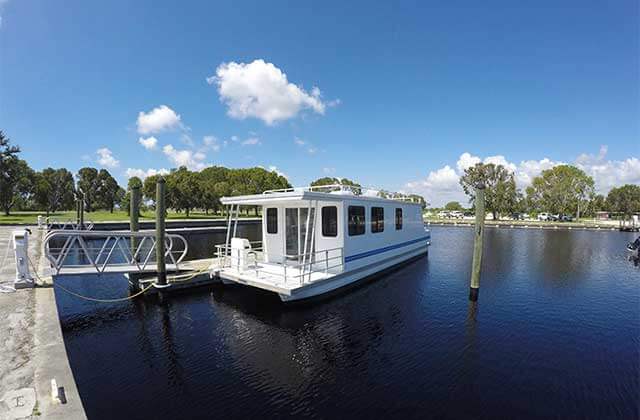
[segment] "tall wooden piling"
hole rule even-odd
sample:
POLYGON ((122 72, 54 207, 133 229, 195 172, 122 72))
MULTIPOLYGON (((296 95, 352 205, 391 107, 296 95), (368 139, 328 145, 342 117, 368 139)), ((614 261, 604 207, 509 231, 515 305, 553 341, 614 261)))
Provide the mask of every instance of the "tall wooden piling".
MULTIPOLYGON (((130 232, 139 232, 139 210, 141 194, 140 185, 136 185, 131 188, 130 195, 130 232)), ((136 259, 134 257, 138 243, 135 237, 132 236, 130 246, 131 247, 132 259, 136 259)))
POLYGON ((160 285, 167 285, 166 273, 165 252, 165 183, 165 179, 161 176, 157 179, 156 190, 156 249, 157 271, 157 283, 160 285))
POLYGON ((84 230, 84 194, 80 192, 79 209, 79 221, 78 225, 80 230, 84 230))
POLYGON ((474 245, 473 260, 471 278, 469 299, 472 301, 477 301, 479 292, 482 257, 485 214, 485 197, 484 199, 485 188, 484 184, 479 184, 476 188, 475 207, 476 211, 474 245))

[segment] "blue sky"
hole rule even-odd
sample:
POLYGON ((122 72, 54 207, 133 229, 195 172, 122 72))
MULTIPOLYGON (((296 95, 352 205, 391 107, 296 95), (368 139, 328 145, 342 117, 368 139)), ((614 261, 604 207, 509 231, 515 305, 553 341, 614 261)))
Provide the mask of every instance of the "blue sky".
POLYGON ((522 187, 542 169, 564 162, 578 164, 595 177, 600 191, 625 182, 640 183, 640 29, 638 1, 537 1, 526 5, 514 1, 351 2, 248 2, 76 1, 0 0, 0 128, 23 149, 23 156, 36 170, 49 166, 76 169, 88 165, 106 167, 123 183, 129 174, 172 168, 183 162, 196 169, 209 164, 275 167, 288 176, 292 184, 303 185, 322 175, 349 177, 364 184, 424 193, 433 204, 462 197, 456 179, 466 166, 482 159, 510 165, 522 187))

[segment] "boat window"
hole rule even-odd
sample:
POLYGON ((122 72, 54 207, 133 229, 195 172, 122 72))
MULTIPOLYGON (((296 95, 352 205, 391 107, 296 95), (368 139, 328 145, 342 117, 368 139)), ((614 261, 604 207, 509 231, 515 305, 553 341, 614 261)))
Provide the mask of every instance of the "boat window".
POLYGON ((277 234, 278 230, 278 217, 277 208, 268 208, 267 211, 267 233, 272 234, 277 234))
POLYGON ((365 208, 362 206, 348 206, 348 230, 349 236, 363 235, 365 232, 365 208))
POLYGON ((371 233, 378 233, 384 231, 384 207, 371 207, 371 233))
POLYGON ((338 232, 337 223, 337 206, 328 206, 326 207, 322 207, 322 235, 326 237, 336 237, 338 232))
POLYGON ((403 212, 401 208, 396 208, 395 211, 395 220, 396 230, 401 230, 403 226, 403 212))

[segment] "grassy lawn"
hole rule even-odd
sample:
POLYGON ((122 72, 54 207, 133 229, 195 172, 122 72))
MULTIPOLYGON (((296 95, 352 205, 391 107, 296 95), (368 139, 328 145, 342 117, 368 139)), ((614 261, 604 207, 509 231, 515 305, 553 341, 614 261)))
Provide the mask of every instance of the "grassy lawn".
MULTIPOLYGON (((17 212, 13 212, 8 216, 0 215, 0 224, 36 224, 38 215, 46 216, 46 212, 38 212, 21 211, 17 212)), ((128 221, 129 217, 126 212, 120 211, 115 211, 111 213, 107 211, 97 211, 89 213, 85 213, 85 220, 93 222, 112 221, 128 221)), ((210 219, 223 218, 220 214, 215 215, 198 212, 192 212, 188 218, 182 213, 171 212, 168 213, 167 220, 173 220, 210 219)), ((63 212, 51 213, 50 218, 63 222, 70 220, 75 220, 76 216, 75 210, 63 212)), ((152 210, 148 212, 143 212, 141 216, 141 220, 155 220, 155 214, 152 210)), ((250 216, 254 215, 252 210, 250 216)))

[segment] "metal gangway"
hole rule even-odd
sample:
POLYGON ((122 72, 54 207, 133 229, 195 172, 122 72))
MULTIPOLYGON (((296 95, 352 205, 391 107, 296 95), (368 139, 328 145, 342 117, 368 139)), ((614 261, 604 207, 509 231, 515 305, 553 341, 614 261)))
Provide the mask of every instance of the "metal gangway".
POLYGON ((89 220, 84 221, 82 224, 78 221, 73 219, 60 219, 49 217, 45 219, 46 230, 92 230, 94 226, 93 222, 89 220))
MULTIPOLYGON (((132 232, 128 231, 107 231, 53 230, 46 234, 43 241, 45 255, 51 265, 53 275, 78 275, 112 273, 141 273, 157 271, 156 258, 156 240, 155 231, 132 232)), ((181 271, 180 265, 188 252, 188 245, 186 240, 183 236, 175 234, 165 234, 165 258, 167 271, 181 271)))

